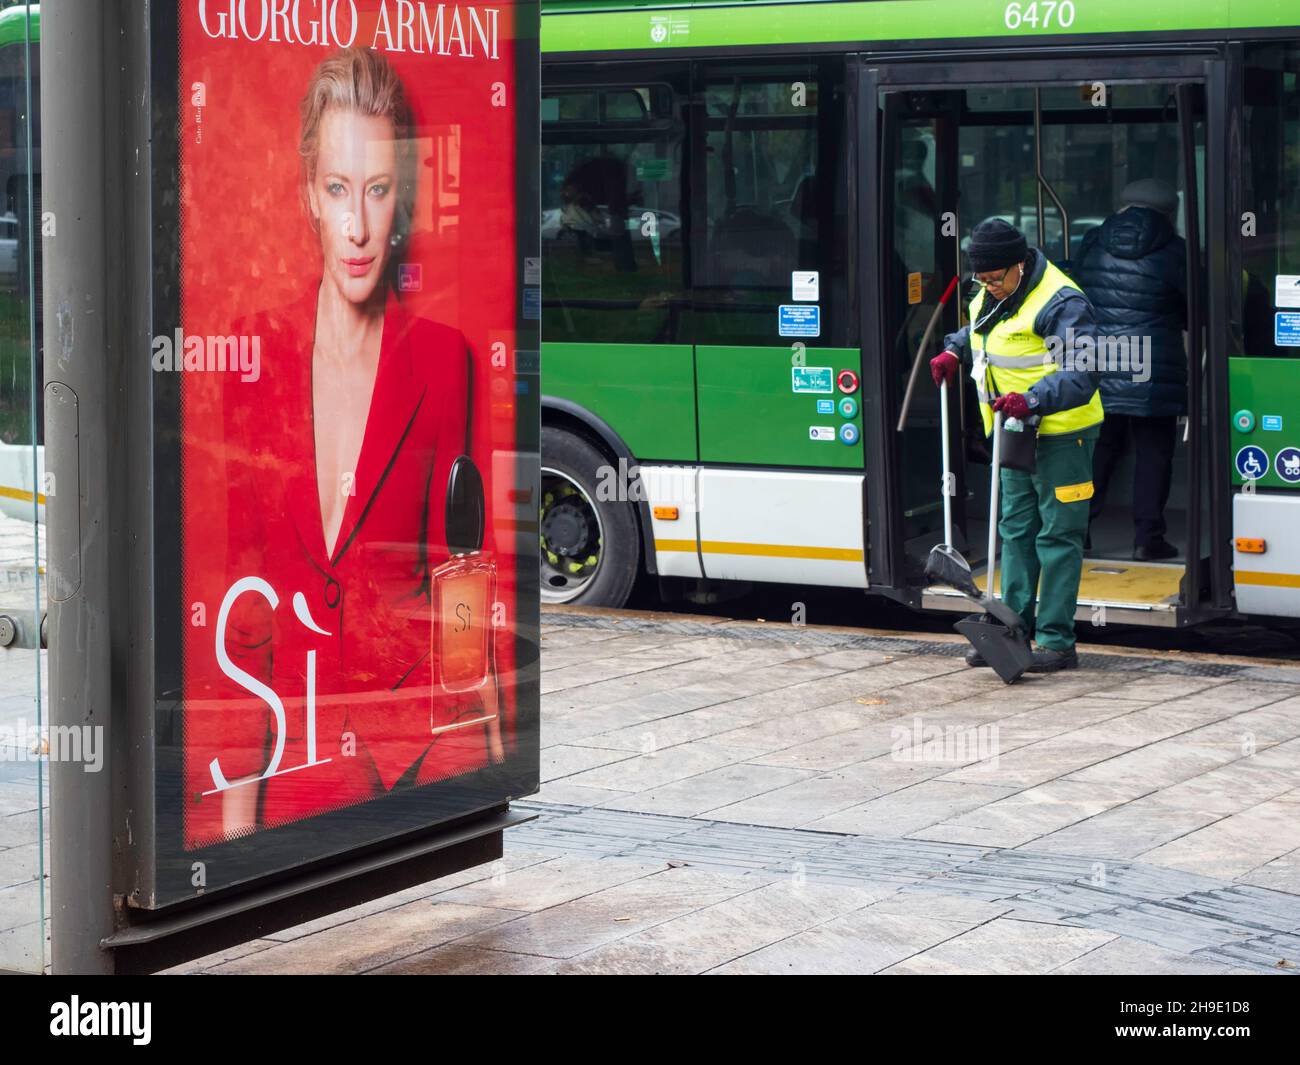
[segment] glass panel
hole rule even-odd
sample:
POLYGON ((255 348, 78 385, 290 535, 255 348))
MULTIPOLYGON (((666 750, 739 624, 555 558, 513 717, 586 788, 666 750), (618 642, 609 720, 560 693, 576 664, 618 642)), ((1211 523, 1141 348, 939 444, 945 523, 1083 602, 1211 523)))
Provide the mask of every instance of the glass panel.
POLYGON ((1254 229, 1243 233, 1242 249, 1245 351, 1235 353, 1258 357, 1300 357, 1300 286, 1287 282, 1300 276, 1300 45, 1257 45, 1249 48, 1245 82, 1245 160, 1244 203, 1252 218, 1242 223, 1254 229))
POLYGON ((1068 211, 1070 231, 1069 247, 1065 247, 1062 217, 1048 194, 1043 194, 1043 233, 1038 232, 1038 185, 1034 170, 1033 89, 973 90, 967 93, 967 116, 978 121, 963 123, 960 138, 963 224, 965 231, 987 217, 998 216, 1020 228, 1031 245, 1041 247, 1057 262, 1074 260, 1087 231, 1099 225, 1119 206, 1120 191, 1131 181, 1156 177, 1177 190, 1182 201, 1177 115, 1171 85, 1110 85, 1091 83, 1072 87, 1042 91, 1043 171, 1068 211))
POLYGON ((671 85, 661 84, 611 85, 548 90, 543 98, 542 201, 543 297, 543 340, 553 341, 673 342, 684 334, 683 226, 681 196, 685 128, 677 116, 679 98, 671 85))
POLYGON ((14 6, 0 13, 0 616, 0 749, 0 971, 41 972, 45 965, 44 753, 49 747, 43 732, 44 652, 37 649, 40 619, 45 611, 42 581, 43 497, 37 494, 40 478, 41 397, 39 271, 39 125, 34 107, 39 98, 39 49, 35 13, 29 22, 26 6, 14 6))
POLYGON ((843 137, 843 63, 837 59, 756 67, 752 64, 712 64, 704 72, 702 89, 706 115, 702 137, 704 157, 703 222, 694 235, 696 343, 785 345, 802 336, 810 346, 852 344, 852 326, 847 309, 846 224, 843 137))

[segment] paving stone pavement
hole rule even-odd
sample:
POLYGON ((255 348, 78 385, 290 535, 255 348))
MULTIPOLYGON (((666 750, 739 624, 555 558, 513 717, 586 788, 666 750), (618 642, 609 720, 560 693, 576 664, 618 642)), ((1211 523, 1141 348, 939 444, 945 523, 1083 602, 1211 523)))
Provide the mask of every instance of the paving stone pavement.
POLYGON ((1235 659, 1084 652, 1081 670, 1004 685, 986 671, 967 671, 955 639, 564 609, 543 613, 543 787, 519 806, 538 816, 508 833, 504 859, 181 967, 182 972, 553 973, 877 972, 882 973, 1295 973, 1300 960, 1300 667, 1235 659))

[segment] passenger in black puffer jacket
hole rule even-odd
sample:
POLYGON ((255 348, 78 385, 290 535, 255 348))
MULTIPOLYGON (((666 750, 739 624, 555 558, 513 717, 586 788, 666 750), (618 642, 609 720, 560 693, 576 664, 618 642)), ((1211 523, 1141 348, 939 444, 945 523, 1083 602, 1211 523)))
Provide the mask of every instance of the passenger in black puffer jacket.
POLYGON ((1183 336, 1186 320, 1185 241, 1176 235, 1173 223, 1178 207, 1177 195, 1168 184, 1151 178, 1129 184, 1122 193, 1123 208, 1085 235, 1071 273, 1095 307, 1099 336, 1130 338, 1130 351, 1149 337, 1149 365, 1136 360, 1131 353, 1128 366, 1099 365, 1104 419, 1094 458, 1094 493, 1091 504, 1090 521, 1101 513, 1112 474, 1131 441, 1136 455, 1133 491, 1134 558, 1142 561, 1177 557, 1180 550, 1166 541, 1164 510, 1169 494, 1178 417, 1186 413, 1187 359, 1183 336))

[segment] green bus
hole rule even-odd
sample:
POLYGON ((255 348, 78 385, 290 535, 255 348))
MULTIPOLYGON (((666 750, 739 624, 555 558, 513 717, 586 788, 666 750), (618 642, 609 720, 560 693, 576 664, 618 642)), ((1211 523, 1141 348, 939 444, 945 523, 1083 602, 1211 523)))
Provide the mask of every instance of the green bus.
MULTIPOLYGON (((1178 426, 1167 518, 1178 556, 1158 563, 1133 561, 1131 468, 1115 473, 1106 510, 1093 524, 1081 587, 1079 619, 1177 626, 1235 614, 1298 617, 1300 613, 1300 348, 1300 26, 1281 0, 997 0, 779 0, 660 6, 593 0, 551 0, 543 5, 541 565, 545 600, 621 606, 641 573, 661 582, 740 581, 854 587, 922 609, 969 609, 955 592, 926 586, 922 563, 942 534, 940 408, 925 368, 909 401, 908 384, 926 328, 954 277, 960 294, 938 310, 936 338, 959 327, 972 293, 961 250, 973 224, 994 215, 1014 222, 1049 259, 1068 269, 1085 233, 1117 209, 1120 190, 1133 180, 1156 177, 1178 191, 1177 232, 1185 239, 1187 413, 1178 426)), ((969 379, 952 422, 957 542, 976 563, 986 535, 989 459, 969 379)))

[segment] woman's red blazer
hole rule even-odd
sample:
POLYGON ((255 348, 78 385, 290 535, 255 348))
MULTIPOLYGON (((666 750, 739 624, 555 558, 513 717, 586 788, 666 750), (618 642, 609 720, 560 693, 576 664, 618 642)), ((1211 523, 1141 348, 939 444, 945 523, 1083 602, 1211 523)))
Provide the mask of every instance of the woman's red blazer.
MULTIPOLYGON (((326 552, 315 472, 311 377, 317 290, 283 311, 259 313, 239 331, 261 339, 261 374, 256 382, 231 381, 226 388, 224 418, 230 491, 227 586, 242 576, 258 575, 273 585, 279 601, 274 610, 261 595, 246 593, 231 610, 225 647, 235 665, 267 683, 285 702, 287 729, 279 775, 262 783, 260 823, 273 824, 361 800, 399 784, 427 782, 485 764, 487 738, 483 725, 433 734, 435 727, 481 713, 477 696, 454 697, 435 689, 429 590, 429 573, 446 559, 444 498, 453 459, 468 452, 469 350, 459 330, 410 316, 391 293, 387 298, 378 368, 354 484, 332 554, 326 552), (326 763, 284 773, 307 762, 306 700, 310 653, 314 651, 317 759, 326 763), (304 625, 293 602, 299 592, 310 619, 325 635, 304 625)), ((272 712, 232 680, 230 708, 220 710, 220 766, 227 780, 264 771, 273 748, 272 712)))

